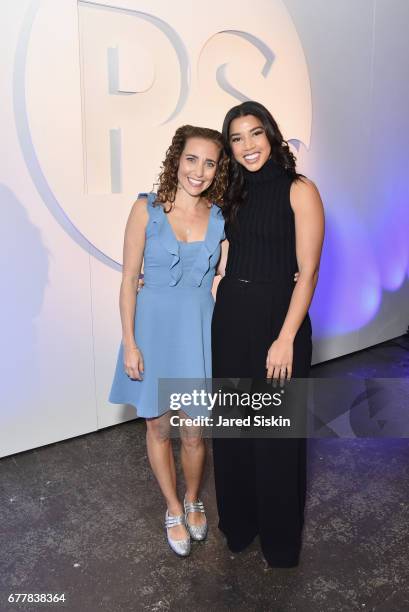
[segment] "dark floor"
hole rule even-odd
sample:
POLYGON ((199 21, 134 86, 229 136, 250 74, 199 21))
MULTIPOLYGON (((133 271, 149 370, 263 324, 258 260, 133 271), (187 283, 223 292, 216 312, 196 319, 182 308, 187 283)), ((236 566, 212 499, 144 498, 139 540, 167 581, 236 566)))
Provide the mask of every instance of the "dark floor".
MULTIPOLYGON (((359 439, 314 439, 309 441, 309 488, 301 565, 292 569, 271 569, 266 566, 256 541, 245 553, 234 555, 227 550, 217 527, 211 460, 207 463, 203 494, 210 525, 209 539, 204 543, 195 543, 190 558, 178 559, 168 548, 163 527, 164 505, 148 465, 144 439, 145 424, 141 419, 91 434, 6 458, 0 461, 1 502, 0 507, 0 611, 46 609, 44 604, 12 604, 7 601, 9 593, 65 593, 66 603, 48 604, 51 609, 61 608, 77 612, 110 611, 264 611, 335 612, 359 610, 386 612, 409 611, 409 440, 401 438, 359 439)), ((315 376, 354 374, 383 377, 409 376, 409 339, 404 337, 315 368, 315 376)))

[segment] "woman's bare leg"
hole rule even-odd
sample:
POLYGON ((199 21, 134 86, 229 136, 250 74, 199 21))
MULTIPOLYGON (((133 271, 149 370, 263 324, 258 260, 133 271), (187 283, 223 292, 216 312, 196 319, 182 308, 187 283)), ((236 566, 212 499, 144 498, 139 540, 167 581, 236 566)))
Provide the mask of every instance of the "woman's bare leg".
MULTIPOLYGON (((154 474, 157 480, 166 502, 169 513, 173 516, 183 514, 183 507, 177 496, 175 467, 173 455, 172 444, 170 437, 170 414, 167 413, 162 416, 150 419, 146 419, 147 429, 146 437, 148 458, 154 474)), ((188 534, 184 525, 178 525, 169 529, 170 536, 176 540, 186 538, 188 534)))
MULTIPOLYGON (((186 484, 186 500, 190 502, 197 501, 205 464, 206 452, 205 442, 202 436, 202 428, 198 426, 189 426, 183 425, 181 428, 181 461, 186 484)), ((205 518, 203 514, 199 512, 189 513, 189 523, 193 525, 201 525, 205 523, 205 518)), ((184 413, 180 416, 186 417, 184 413)))
POLYGON ((176 489, 176 470, 172 445, 170 441, 169 448, 169 461, 171 472, 172 480, 175 491, 176 489))

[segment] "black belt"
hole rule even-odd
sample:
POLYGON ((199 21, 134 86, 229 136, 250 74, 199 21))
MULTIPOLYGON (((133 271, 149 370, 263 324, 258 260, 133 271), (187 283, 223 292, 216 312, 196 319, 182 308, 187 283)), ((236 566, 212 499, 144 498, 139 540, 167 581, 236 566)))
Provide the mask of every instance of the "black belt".
POLYGON ((276 282, 275 280, 270 279, 266 280, 264 279, 260 280, 256 280, 240 278, 232 276, 228 275, 230 276, 225 275, 224 278, 227 280, 236 281, 248 284, 272 284, 276 282))

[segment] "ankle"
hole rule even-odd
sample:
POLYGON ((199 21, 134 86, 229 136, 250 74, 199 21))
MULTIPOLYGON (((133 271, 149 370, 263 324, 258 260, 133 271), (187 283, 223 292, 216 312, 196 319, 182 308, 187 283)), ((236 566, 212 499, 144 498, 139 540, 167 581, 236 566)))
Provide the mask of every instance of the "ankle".
POLYGON ((183 514, 183 512, 182 505, 178 502, 175 502, 167 504, 167 508, 170 515, 173 516, 178 516, 182 514, 183 514))
POLYGON ((185 498, 187 502, 197 502, 199 498, 198 494, 197 492, 192 494, 187 492, 186 491, 185 498))

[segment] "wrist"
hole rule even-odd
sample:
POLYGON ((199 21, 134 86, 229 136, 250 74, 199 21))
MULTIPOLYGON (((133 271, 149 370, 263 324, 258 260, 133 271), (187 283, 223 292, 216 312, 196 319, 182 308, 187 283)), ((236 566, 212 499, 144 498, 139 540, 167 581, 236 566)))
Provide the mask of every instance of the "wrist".
POLYGON ((286 330, 282 330, 279 335, 277 339, 281 341, 290 342, 294 342, 295 334, 292 332, 286 330))
POLYGON ((122 340, 122 344, 124 348, 129 349, 136 349, 138 348, 134 339, 130 340, 122 340))

